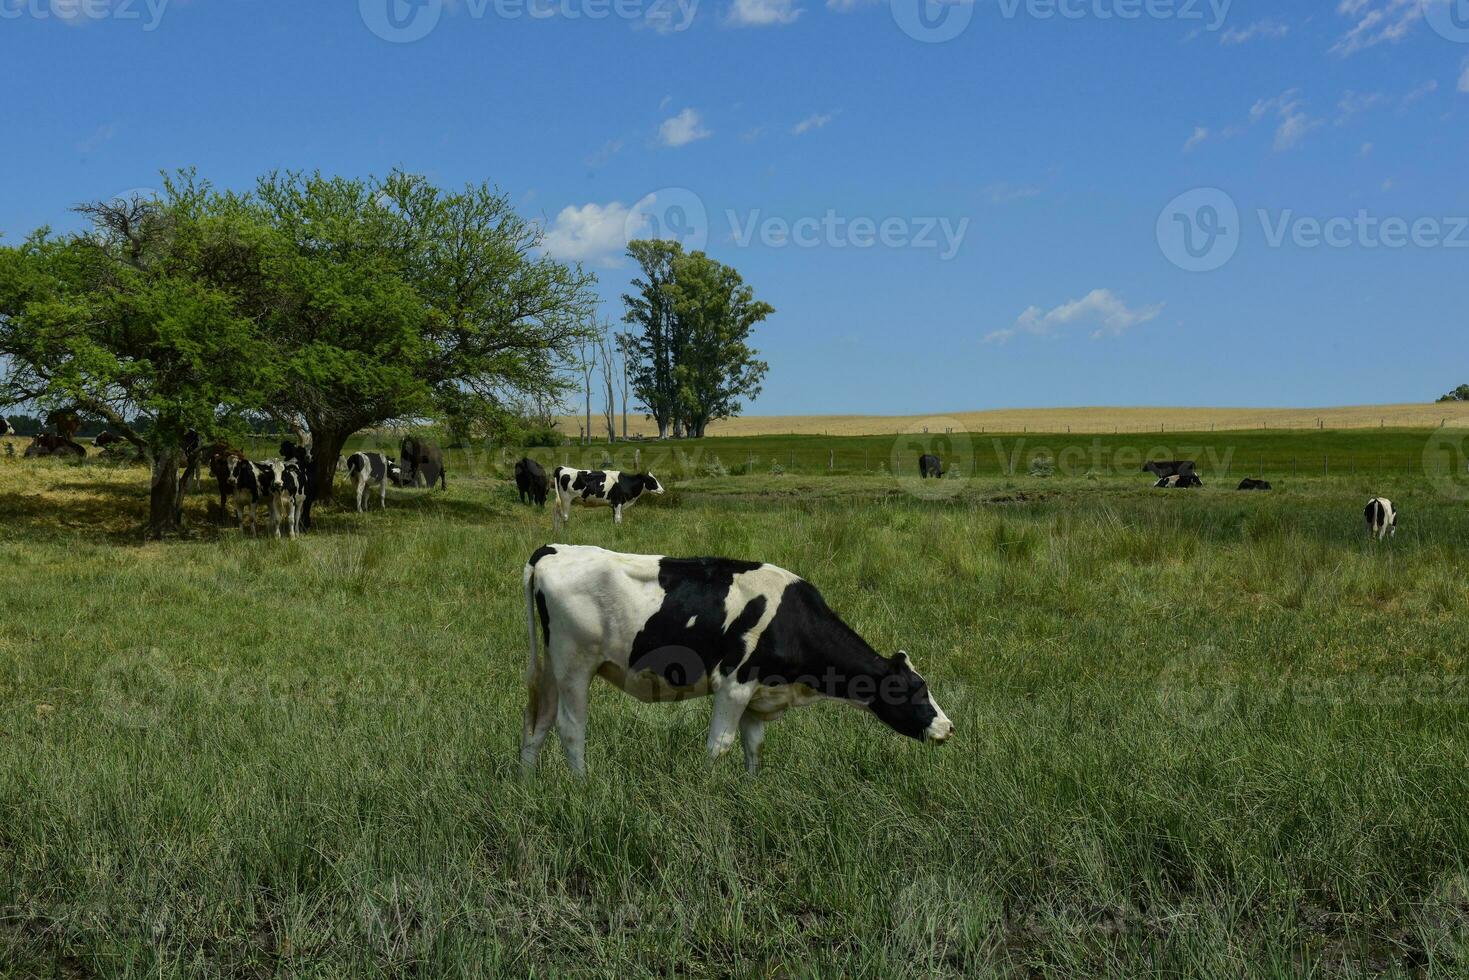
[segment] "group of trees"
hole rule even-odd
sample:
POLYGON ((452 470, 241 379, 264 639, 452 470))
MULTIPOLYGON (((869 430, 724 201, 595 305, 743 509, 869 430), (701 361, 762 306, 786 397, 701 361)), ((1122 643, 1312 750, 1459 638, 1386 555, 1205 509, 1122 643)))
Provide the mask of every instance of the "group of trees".
POLYGON ((1436 400, 1441 403, 1452 402, 1469 402, 1469 384, 1458 385, 1454 390, 1452 390, 1436 400))
POLYGON ((750 345, 752 329, 775 311, 769 304, 756 299, 737 271, 698 251, 686 253, 676 240, 640 240, 630 243, 628 252, 642 274, 632 282, 633 292, 624 295, 624 322, 634 328, 618 337, 631 389, 658 427, 659 437, 702 437, 709 422, 738 415, 743 409, 742 399, 758 397, 768 366, 750 345))
POLYGON ((187 432, 227 435, 261 414, 311 436, 320 485, 328 494, 340 451, 352 432, 398 419, 435 417, 462 435, 502 422, 529 401, 559 398, 569 386, 564 370, 596 307, 591 275, 539 253, 541 230, 515 213, 505 197, 484 184, 448 192, 408 173, 364 180, 290 173, 267 175, 247 194, 217 191, 188 171, 169 176, 158 197, 97 202, 79 208, 89 227, 68 235, 41 229, 20 244, 0 249, 0 353, 8 362, 0 404, 69 405, 104 421, 153 460, 149 532, 158 536, 178 528, 187 432))

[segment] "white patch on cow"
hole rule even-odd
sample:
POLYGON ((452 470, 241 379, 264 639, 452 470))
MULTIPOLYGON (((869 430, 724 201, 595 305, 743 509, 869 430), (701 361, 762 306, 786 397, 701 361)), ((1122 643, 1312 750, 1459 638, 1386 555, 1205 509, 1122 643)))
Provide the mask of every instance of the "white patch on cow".
POLYGON ((697 616, 690 616, 686 624, 686 629, 692 629, 695 625, 697 621, 697 616))

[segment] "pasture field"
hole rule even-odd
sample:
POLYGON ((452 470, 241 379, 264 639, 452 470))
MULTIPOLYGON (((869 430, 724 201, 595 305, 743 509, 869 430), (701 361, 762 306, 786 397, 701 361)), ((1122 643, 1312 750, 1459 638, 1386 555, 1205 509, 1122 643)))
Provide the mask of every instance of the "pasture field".
POLYGON ((520 507, 508 482, 484 466, 450 469, 448 492, 390 490, 386 513, 320 509, 317 531, 292 544, 207 527, 208 484, 189 504, 197 536, 141 546, 131 532, 146 508, 141 468, 0 459, 0 974, 74 977, 461 976, 1464 976, 1469 966, 1469 506, 1453 484, 1402 471, 1281 475, 1276 492, 1150 491, 1143 475, 979 476, 947 483, 935 500, 888 474, 680 476, 666 498, 638 503, 619 529, 605 510, 578 510, 559 539, 637 552, 757 557, 800 572, 881 652, 908 649, 958 730, 943 748, 907 742, 850 707, 817 704, 771 725, 760 776, 746 777, 736 753, 711 766, 702 757, 709 702, 644 706, 603 685, 594 686, 586 780, 572 781, 555 744, 529 779, 517 770, 527 633, 519 570, 532 549, 552 539, 549 512, 520 507), (1381 492, 1402 510, 1397 538, 1379 547, 1363 540, 1362 503, 1381 492))

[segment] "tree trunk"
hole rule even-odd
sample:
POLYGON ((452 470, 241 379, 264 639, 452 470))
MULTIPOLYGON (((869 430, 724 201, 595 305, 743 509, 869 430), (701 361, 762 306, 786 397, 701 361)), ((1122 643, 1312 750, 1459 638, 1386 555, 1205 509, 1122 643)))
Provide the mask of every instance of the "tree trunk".
POLYGON ((150 494, 150 514, 145 534, 149 539, 160 539, 181 529, 179 464, 181 460, 181 452, 176 449, 162 451, 156 454, 153 461, 150 494))
POLYGON ((316 493, 313 502, 325 502, 329 504, 333 501, 334 483, 338 461, 347 440, 356 429, 341 431, 323 426, 312 426, 311 436, 316 493))

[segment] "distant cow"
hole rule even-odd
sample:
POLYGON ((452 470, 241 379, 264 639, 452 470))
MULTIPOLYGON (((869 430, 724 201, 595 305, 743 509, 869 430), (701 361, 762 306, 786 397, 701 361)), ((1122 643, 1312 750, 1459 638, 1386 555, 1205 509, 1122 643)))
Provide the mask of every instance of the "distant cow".
POLYGON ((1142 466, 1142 471, 1152 473, 1161 480, 1170 476, 1194 472, 1195 462, 1191 460, 1173 460, 1171 461, 1149 461, 1142 466))
POLYGON ((931 454, 924 454, 919 457, 919 469, 921 478, 926 479, 930 477, 942 478, 944 474, 940 458, 931 454))
POLYGON ((1245 478, 1240 483, 1237 489, 1245 491, 1254 490, 1271 490, 1272 486, 1269 482, 1262 479, 1250 478, 1245 478))
POLYGON ((612 507, 614 523, 621 524, 623 508, 632 506, 643 493, 662 495, 665 489, 652 474, 631 474, 618 471, 584 470, 558 465, 553 472, 556 501, 553 517, 553 526, 557 528, 569 520, 572 503, 578 500, 589 506, 606 505, 612 507))
POLYGON ((46 433, 42 433, 33 437, 31 442, 22 455, 26 458, 51 457, 55 456, 83 458, 87 455, 85 448, 67 437, 46 433))
POLYGON ((1160 478, 1154 485, 1155 488, 1167 488, 1171 489, 1203 487, 1203 482, 1194 472, 1190 471, 1160 478))
POLYGON ((1390 536, 1395 536, 1397 514, 1391 501, 1386 498, 1376 497, 1369 500, 1364 511, 1364 515, 1369 539, 1375 536, 1378 541, 1390 536))
POLYGON ((355 488, 357 512, 365 512, 368 487, 375 484, 379 489, 381 509, 386 509, 386 487, 391 481, 392 461, 385 455, 377 452, 358 451, 347 458, 347 470, 349 478, 355 488))
POLYGON ((521 503, 534 503, 540 507, 545 507, 549 486, 547 476, 542 466, 533 459, 526 457, 517 462, 514 469, 514 476, 521 503))
POLYGON ((554 724, 573 772, 583 772, 589 686, 596 675, 642 701, 671 701, 710 696, 714 701, 706 748, 714 759, 741 741, 747 770, 757 771, 765 724, 791 708, 824 699, 839 700, 868 710, 895 732, 923 742, 942 743, 951 737, 954 728, 903 651, 882 657, 828 607, 816 588, 792 573, 770 564, 719 558, 673 558, 615 553, 598 548, 555 544, 541 547, 523 570, 529 646, 528 689, 521 754, 522 765, 533 768, 545 738, 554 724))
POLYGON ((446 484, 444 460, 442 451, 438 445, 421 440, 413 436, 408 436, 403 438, 400 444, 400 463, 405 484, 414 486, 425 485, 432 488, 435 483, 440 483, 442 489, 446 489, 446 484))

